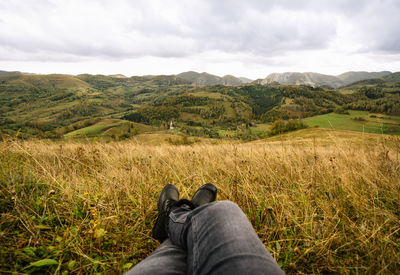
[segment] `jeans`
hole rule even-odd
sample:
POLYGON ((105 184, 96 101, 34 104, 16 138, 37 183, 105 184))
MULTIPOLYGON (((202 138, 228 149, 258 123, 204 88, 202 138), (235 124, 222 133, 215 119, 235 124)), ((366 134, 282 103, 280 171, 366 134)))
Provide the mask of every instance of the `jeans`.
POLYGON ((246 216, 237 205, 229 201, 218 201, 202 205, 192 210, 185 207, 180 207, 172 211, 169 216, 169 239, 165 240, 153 253, 125 274, 131 275, 142 274, 258 274, 284 274, 258 237, 246 216))

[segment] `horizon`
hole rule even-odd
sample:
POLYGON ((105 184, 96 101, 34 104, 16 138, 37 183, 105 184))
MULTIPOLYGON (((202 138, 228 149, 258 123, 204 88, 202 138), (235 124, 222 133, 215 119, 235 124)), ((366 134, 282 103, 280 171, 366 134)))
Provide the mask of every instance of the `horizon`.
POLYGON ((175 74, 154 74, 132 75, 127 75, 119 73, 113 74, 104 74, 98 73, 100 74, 82 73, 78 74, 58 73, 36 73, 30 72, 14 71, 1 69, 0 71, 2 71, 10 73, 18 73, 30 75, 49 75, 56 74, 61 75, 76 76, 88 74, 89 75, 94 75, 115 76, 119 75, 128 78, 136 76, 140 77, 153 76, 177 76, 182 73, 192 72, 200 74, 206 73, 207 74, 213 75, 221 78, 227 76, 232 76, 238 78, 246 78, 255 81, 255 80, 267 78, 269 75, 277 73, 277 74, 292 73, 298 73, 302 74, 309 73, 313 73, 317 74, 333 76, 336 77, 346 73, 350 73, 352 72, 357 73, 359 72, 374 73, 389 72, 390 74, 397 73, 396 71, 364 71, 366 70, 360 71, 349 71, 343 72, 339 74, 334 75, 324 74, 317 72, 311 72, 313 71, 305 72, 288 72, 288 71, 280 73, 276 72, 271 73, 263 78, 261 78, 255 79, 240 75, 234 75, 228 74, 222 75, 212 74, 208 72, 190 71, 185 71, 175 74))
POLYGON ((272 73, 295 72, 315 72, 334 76, 349 71, 400 71, 400 17, 400 3, 393 0, 378 1, 374 0, 345 2, 313 1, 263 1, 255 0, 244 3, 240 1, 164 1, 158 0, 130 2, 126 0, 81 2, 77 0, 67 1, 17 1, 0 3, 0 67, 8 71, 17 71, 41 74, 53 73, 75 75, 86 73, 107 75, 122 74, 127 76, 142 75, 173 75, 188 71, 205 72, 218 76, 231 75, 253 79, 265 78, 272 73))

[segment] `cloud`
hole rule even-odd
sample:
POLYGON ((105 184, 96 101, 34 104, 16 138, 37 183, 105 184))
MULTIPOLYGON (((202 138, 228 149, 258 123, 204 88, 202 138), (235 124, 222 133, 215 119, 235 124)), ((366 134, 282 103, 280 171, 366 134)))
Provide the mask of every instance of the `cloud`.
POLYGON ((367 8, 365 14, 360 14, 354 24, 358 30, 360 30, 359 38, 365 45, 364 49, 368 51, 378 51, 386 53, 400 53, 400 1, 385 0, 378 2, 376 1, 367 8))
POLYGON ((15 0, 0 2, 0 61, 12 61, 89 62, 93 60, 119 61, 149 57, 173 59, 203 58, 211 63, 218 62, 219 55, 228 55, 235 59, 231 62, 279 63, 279 56, 286 62, 288 56, 306 55, 313 59, 312 52, 346 56, 352 54, 364 54, 365 57, 400 53, 400 3, 395 0, 339 0, 335 1, 315 0, 250 0, 246 1, 228 0, 139 0, 135 1, 121 0, 72 0, 68 1, 56 0, 15 0))
POLYGON ((262 55, 292 49, 306 49, 324 47, 329 39, 335 32, 333 18, 329 16, 321 17, 315 12, 286 10, 278 6, 265 8, 262 1, 256 2, 249 6, 237 1, 111 1, 85 1, 83 6, 81 1, 50 1, 46 2, 28 1, 14 1, 12 5, 1 4, 0 45, 20 51, 35 54, 41 51, 52 53, 63 53, 81 56, 103 56, 111 58, 120 58, 148 55, 166 57, 186 56, 210 50, 218 50, 226 52, 249 52, 262 55))

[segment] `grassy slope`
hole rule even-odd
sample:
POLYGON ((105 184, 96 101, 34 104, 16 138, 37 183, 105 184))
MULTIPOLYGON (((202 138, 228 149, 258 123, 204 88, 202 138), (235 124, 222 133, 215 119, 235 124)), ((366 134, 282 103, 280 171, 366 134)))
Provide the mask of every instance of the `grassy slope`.
POLYGON ((150 126, 142 124, 130 122, 125 120, 115 119, 104 119, 99 122, 93 125, 86 127, 67 133, 64 137, 70 138, 93 137, 102 137, 114 135, 119 136, 123 134, 128 134, 129 127, 131 127, 131 131, 136 130, 136 134, 139 133, 150 132, 154 131, 154 128, 150 126))
POLYGON ((169 134, 143 134, 131 141, 104 143, 51 143, 43 141, 4 141, 0 147, 0 206, 1 212, 0 233, 0 272, 10 271, 48 273, 60 272, 81 273, 120 273, 149 255, 159 244, 149 236, 156 216, 156 200, 161 188, 167 183, 177 184, 183 197, 190 197, 197 188, 207 182, 214 182, 219 189, 218 200, 228 199, 237 203, 247 215, 260 238, 285 271, 290 274, 309 273, 395 273, 400 269, 399 250, 399 166, 400 141, 398 137, 323 129, 307 129, 260 141, 245 143, 234 142, 212 145, 202 141, 190 146, 157 145, 169 134), (33 267, 30 263, 46 258, 56 260, 60 265, 33 267))
POLYGON ((269 129, 272 124, 272 123, 265 123, 261 124, 257 124, 250 128, 252 133, 256 134, 260 134, 267 133, 269 129))
POLYGON ((331 128, 343 130, 347 130, 361 132, 376 133, 380 133, 400 135, 400 116, 391 116, 376 114, 370 114, 365 111, 350 111, 350 115, 332 113, 305 118, 304 121, 310 126, 316 126, 324 128, 331 128), (358 121, 353 119, 357 117, 361 117, 365 119, 365 121, 358 121), (370 116, 376 116, 376 118, 370 116))
POLYGON ((69 75, 54 74, 46 75, 40 75, 18 74, 9 74, 0 76, 0 81, 3 83, 7 83, 7 85, 19 88, 22 90, 31 87, 39 87, 48 89, 53 88, 61 89, 78 88, 90 88, 89 84, 73 76, 69 75))

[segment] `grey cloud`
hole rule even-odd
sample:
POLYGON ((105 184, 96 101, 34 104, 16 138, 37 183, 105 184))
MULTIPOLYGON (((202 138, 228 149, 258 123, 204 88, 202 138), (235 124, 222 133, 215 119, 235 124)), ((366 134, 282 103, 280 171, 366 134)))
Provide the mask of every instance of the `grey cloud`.
POLYGON ((211 51, 247 54, 263 57, 274 55, 284 55, 288 52, 307 50, 327 49, 338 35, 337 18, 341 17, 358 31, 354 36, 363 45, 365 51, 400 52, 399 5, 396 1, 359 0, 353 1, 340 0, 336 1, 307 0, 237 1, 220 0, 199 1, 186 0, 178 1, 125 1, 121 0, 109 1, 45 1, 14 1, 0 2, 0 60, 15 58, 35 59, 45 55, 74 56, 78 58, 97 57, 113 59, 120 59, 143 56, 172 57, 183 57, 211 51))
POLYGON ((363 25, 359 24, 358 27, 360 29, 364 28, 365 31, 363 32, 361 37, 367 46, 365 48, 372 51, 376 50, 389 53, 400 53, 400 5, 399 1, 382 1, 383 5, 374 5, 370 7, 369 16, 364 22, 361 18, 358 22, 363 22, 363 25))

